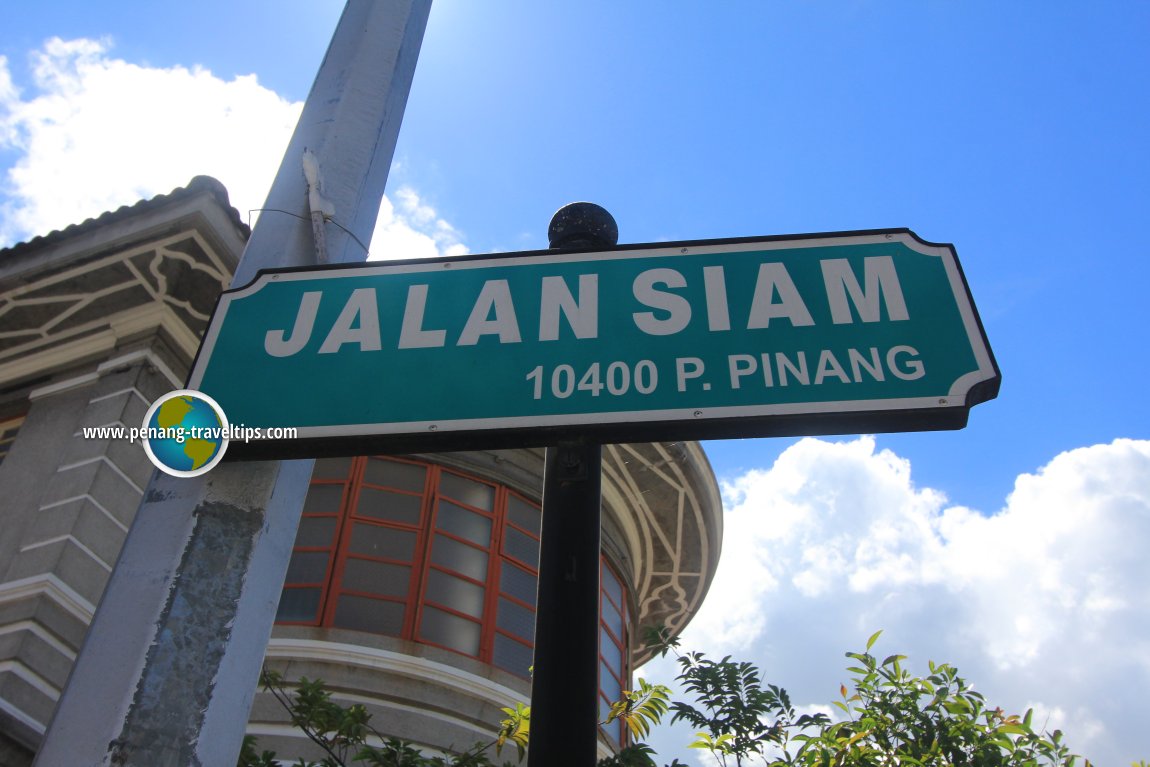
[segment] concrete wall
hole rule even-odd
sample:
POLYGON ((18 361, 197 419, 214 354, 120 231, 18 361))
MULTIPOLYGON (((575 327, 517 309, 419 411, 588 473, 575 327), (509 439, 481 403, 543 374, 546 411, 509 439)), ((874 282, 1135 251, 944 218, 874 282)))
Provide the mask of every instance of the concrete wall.
POLYGON ((72 370, 30 392, 26 418, 12 449, 0 468, 0 524, 5 533, 0 544, 0 721, 9 736, 29 747, 39 742, 71 667, 153 469, 140 447, 121 440, 80 439, 84 426, 139 426, 152 399, 174 387, 154 351, 138 347, 88 369, 72 370))

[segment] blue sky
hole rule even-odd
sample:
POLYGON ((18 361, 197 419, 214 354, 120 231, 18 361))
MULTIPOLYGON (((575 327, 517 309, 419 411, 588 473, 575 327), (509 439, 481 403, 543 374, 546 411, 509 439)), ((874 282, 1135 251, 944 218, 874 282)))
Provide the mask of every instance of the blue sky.
MULTIPOLYGON (((789 0, 719 3, 590 1, 567 7, 544 2, 435 0, 372 252, 378 257, 545 248, 549 216, 565 202, 591 199, 615 214, 624 243, 908 226, 926 240, 954 243, 1004 377, 1000 397, 974 409, 965 431, 818 440, 738 440, 705 445, 729 498, 729 532, 723 567, 740 570, 696 622, 720 647, 758 661, 803 703, 830 702, 842 677, 841 653, 885 627, 882 648, 954 663, 1004 708, 1038 706, 1063 722, 1073 745, 1101 764, 1123 764, 1150 754, 1135 690, 1150 685, 1150 566, 1144 550, 1150 527, 1150 416, 1146 397, 1149 254, 1143 230, 1150 206, 1150 4, 1126 3, 789 0)), ((183 184, 199 172, 221 179, 242 211, 258 207, 341 9, 339 2, 201 2, 193 5, 47 0, 4 12, 0 40, 0 241, 7 245, 183 184)), ((669 761, 685 738, 664 732, 660 744, 669 761)))

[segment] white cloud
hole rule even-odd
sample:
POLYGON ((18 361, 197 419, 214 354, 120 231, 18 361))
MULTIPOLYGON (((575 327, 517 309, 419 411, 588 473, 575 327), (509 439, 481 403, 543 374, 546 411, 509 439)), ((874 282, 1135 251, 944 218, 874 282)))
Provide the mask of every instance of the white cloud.
POLYGON ((386 196, 382 202, 370 249, 370 260, 391 260, 465 255, 469 251, 461 241, 461 235, 431 207, 421 200, 417 192, 410 187, 404 186, 394 193, 397 203, 393 204, 386 196))
MULTIPOLYGON (((904 652, 913 671, 924 671, 928 660, 951 662, 995 704, 1017 713, 1034 706, 1037 721, 1065 729, 1070 746, 1101 764, 1125 764, 1150 755, 1139 693, 1150 686, 1150 562, 1145 552, 1150 536, 1150 441, 1122 440, 1063 453, 1034 474, 1021 475, 1003 509, 988 515, 948 505, 942 493, 913 485, 909 462, 887 451, 876 452, 872 438, 841 442, 803 439, 784 452, 770 469, 749 472, 726 483, 726 524, 722 562, 706 602, 684 637, 684 647, 755 661, 768 679, 789 689, 797 705, 825 704, 836 697, 839 684, 848 680, 843 651, 860 649, 873 630, 884 629, 877 652, 904 652)), ((674 674, 665 662, 643 672, 663 680, 674 674)))
MULTIPOLYGON (((261 206, 303 105, 285 100, 249 75, 226 81, 199 67, 151 68, 110 56, 110 42, 83 39, 68 41, 53 38, 31 54, 31 83, 24 93, 13 80, 6 60, 0 58, 0 149, 16 156, 6 171, 0 198, 0 245, 46 233, 184 185, 198 174, 212 175, 225 184, 234 207, 243 215, 261 206)), ((459 234, 409 187, 398 191, 396 206, 384 198, 371 251, 403 258, 466 253, 459 234)))
MULTIPOLYGON (((0 55, 0 105, 7 110, 8 106, 17 100, 19 93, 12 80, 6 57, 0 55)), ((11 133, 11 128, 5 122, 0 124, 5 133, 0 133, 0 142, 7 144, 14 141, 15 135, 11 133)))
POLYGON ((80 40, 66 41, 54 38, 32 54, 33 94, 23 99, 14 88, 0 91, 0 140, 20 154, 15 164, 7 170, 2 240, 42 234, 186 184, 194 175, 205 174, 221 179, 240 213, 260 206, 301 108, 259 85, 254 75, 223 81, 202 68, 147 68, 109 57, 107 41, 80 40))

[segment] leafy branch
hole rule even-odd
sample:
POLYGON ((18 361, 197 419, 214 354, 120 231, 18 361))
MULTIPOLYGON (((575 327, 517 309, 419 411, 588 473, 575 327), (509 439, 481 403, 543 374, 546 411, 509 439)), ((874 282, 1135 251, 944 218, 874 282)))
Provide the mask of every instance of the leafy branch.
MULTIPOLYGON (((485 753, 493 747, 497 756, 505 744, 511 742, 517 747, 521 760, 527 746, 529 729, 529 708, 519 704, 513 709, 502 709, 508 715, 492 742, 475 744, 472 748, 445 756, 426 757, 410 743, 381 733, 370 724, 371 715, 361 703, 345 707, 335 702, 321 680, 302 679, 290 687, 279 672, 265 668, 261 675, 261 687, 273 696, 287 712, 292 723, 326 754, 319 762, 297 761, 297 767, 345 767, 351 763, 373 767, 496 767, 485 753), (369 737, 378 740, 382 745, 368 744, 369 737)), ((255 738, 248 736, 244 741, 237 767, 272 767, 277 764, 274 751, 257 751, 255 738)))
MULTIPOLYGON (((714 661, 701 652, 679 653, 679 641, 663 626, 644 630, 646 645, 663 656, 673 652, 679 666, 678 680, 690 699, 672 701, 670 688, 642 680, 611 706, 604 724, 623 721, 635 742, 599 763, 597 767, 657 767, 654 750, 642 742, 667 714, 694 727, 696 734, 689 747, 709 751, 719 765, 739 767, 758 761, 766 767, 872 767, 907 764, 922 767, 1072 767, 1091 764, 1068 750, 1061 731, 1035 725, 1033 709, 1017 716, 990 705, 951 665, 929 662, 926 676, 914 676, 904 665, 907 656, 892 653, 880 661, 872 652, 882 632, 870 636, 862 652, 848 652, 850 681, 839 686, 839 699, 832 701, 842 717, 836 721, 823 714, 798 714, 785 688, 764 682, 757 666, 725 657, 714 661)), ((527 752, 530 736, 530 708, 522 703, 502 710, 505 715, 492 741, 449 756, 426 757, 410 743, 380 734, 370 723, 371 714, 361 705, 339 706, 319 680, 287 684, 277 672, 265 670, 260 683, 288 712, 292 722, 325 753, 321 762, 298 761, 297 767, 342 767, 352 763, 377 767, 495 767, 487 754, 513 744, 521 761, 527 752), (368 745, 369 737, 383 745, 368 745)), ((238 767, 271 767, 276 764, 274 752, 258 752, 253 738, 245 741, 238 767)), ((1144 760, 1132 767, 1150 767, 1144 760)), ((669 767, 683 767, 677 759, 669 767)))
MULTIPOLYGON (((298 767, 345 767, 351 763, 374 767, 495 767, 485 752, 493 748, 497 756, 505 746, 514 745, 520 761, 525 757, 530 737, 530 707, 520 703, 501 709, 505 715, 491 743, 479 743, 465 751, 447 756, 426 757, 410 743, 381 733, 370 724, 371 714, 360 704, 344 707, 333 701, 322 681, 303 678, 290 686, 279 672, 265 668, 261 675, 261 687, 276 699, 288 714, 291 722, 326 754, 320 762, 298 761, 298 767), (372 736, 383 744, 378 746, 366 743, 372 736)), ((650 684, 640 678, 637 689, 623 692, 621 699, 613 704, 604 725, 618 720, 624 722, 634 737, 646 737, 667 711, 670 691, 666 686, 650 684)), ((624 749, 614 759, 602 761, 604 767, 653 767, 650 748, 641 743, 624 749)), ((237 767, 273 767, 277 764, 275 752, 257 750, 255 737, 247 736, 237 767)))

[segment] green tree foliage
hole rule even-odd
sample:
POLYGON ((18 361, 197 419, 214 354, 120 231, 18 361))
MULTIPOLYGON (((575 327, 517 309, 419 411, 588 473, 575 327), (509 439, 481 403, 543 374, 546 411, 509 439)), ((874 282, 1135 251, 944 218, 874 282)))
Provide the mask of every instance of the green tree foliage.
POLYGON ((682 720, 688 722, 697 732, 696 739, 689 747, 710 750, 724 766, 731 758, 738 767, 754 758, 763 756, 770 745, 784 743, 789 729, 816 722, 808 716, 797 717, 786 691, 775 685, 764 685, 760 678, 760 672, 752 663, 732 661, 729 656, 717 661, 708 660, 702 653, 692 652, 678 657, 681 670, 678 679, 686 690, 693 695, 696 703, 674 702, 672 722, 682 720))
POLYGON ((530 726, 530 708, 518 702, 514 708, 504 708, 500 710, 508 716, 502 721, 495 743, 497 754, 507 742, 514 743, 521 761, 525 755, 529 740, 530 726))
MULTIPOLYGON (((514 744, 522 757, 526 749, 529 727, 529 709, 521 705, 503 711, 507 716, 494 739, 488 743, 478 743, 469 749, 451 755, 428 757, 404 740, 379 734, 370 724, 371 715, 360 703, 345 707, 333 701, 322 681, 303 678, 294 685, 289 685, 278 672, 265 668, 260 678, 263 689, 273 695, 289 714, 292 723, 326 754, 319 762, 298 759, 295 767, 346 767, 350 765, 363 765, 367 767, 495 767, 487 753, 492 747, 497 756, 507 742, 514 744), (369 737, 378 740, 382 745, 368 744, 369 737)), ((277 764, 274 751, 258 751, 255 739, 249 735, 244 741, 237 767, 272 767, 277 764)))
POLYGON ((719 764, 740 767, 753 761, 769 762, 767 755, 773 749, 785 749, 793 731, 813 726, 825 726, 830 720, 823 715, 798 715, 785 689, 773 684, 763 684, 760 670, 751 663, 733 661, 729 655, 715 662, 700 652, 677 653, 678 642, 663 626, 646 631, 646 643, 664 656, 669 652, 675 652, 680 669, 677 680, 686 692, 690 693, 695 702, 676 701, 671 704, 672 722, 685 721, 696 730, 695 740, 688 747, 710 751, 719 764))
MULTIPOLYGON (((707 660, 701 652, 679 655, 679 681, 695 699, 695 703, 673 702, 674 720, 683 719, 699 730, 691 747, 709 750, 720 764, 741 766, 752 760, 771 767, 867 767, 885 765, 920 765, 927 767, 1073 767, 1080 758, 1069 751, 1060 732, 1035 727, 1031 710, 1020 716, 1005 714, 1001 708, 990 708, 951 665, 930 663, 927 677, 914 676, 902 666, 907 657, 893 654, 880 661, 870 653, 882 632, 870 636, 864 652, 849 652, 852 687, 840 686, 841 699, 833 702, 844 718, 837 722, 822 714, 797 716, 785 690, 775 685, 762 685, 758 669, 747 663, 707 660)), ((664 654, 677 648, 677 641, 658 629, 648 635, 648 642, 664 654)))
POLYGON ((626 723, 632 736, 640 739, 648 737, 651 726, 659 723, 668 710, 670 691, 665 685, 652 685, 640 677, 638 690, 624 692, 622 698, 613 704, 605 724, 609 724, 618 719, 626 723))
MULTIPOLYGON (((492 742, 477 744, 469 750, 445 756, 426 757, 409 742, 379 734, 370 724, 371 716, 362 705, 341 706, 332 700, 322 681, 304 678, 290 686, 278 672, 265 669, 261 676, 261 687, 274 696, 288 713, 292 723, 327 754, 320 762, 297 761, 298 767, 345 767, 353 764, 374 767, 495 767, 487 754, 493 748, 497 756, 506 745, 514 745, 521 761, 525 756, 530 734, 530 707, 520 704, 502 710, 505 715, 492 742), (374 735, 383 745, 371 745, 366 742, 374 735)), ((623 720, 634 737, 646 737, 667 711, 670 691, 666 686, 650 684, 640 678, 637 689, 623 692, 622 698, 613 705, 605 723, 623 720)), ((600 762, 603 767, 655 767, 650 748, 641 743, 624 749, 615 757, 600 762)), ((237 767, 275 767, 275 752, 258 750, 256 739, 249 735, 244 741, 237 767)))
MULTIPOLYGON (((850 681, 840 686, 836 720, 823 714, 798 714, 785 689, 764 682, 758 667, 728 657, 713 661, 700 652, 678 653, 678 640, 662 627, 646 631, 646 643, 664 656, 674 651, 679 667, 678 681, 689 698, 672 701, 669 688, 642 680, 612 705, 606 723, 623 721, 638 742, 667 715, 691 725, 697 731, 690 748, 707 750, 724 767, 760 764, 769 767, 1071 767, 1091 764, 1070 752, 1060 731, 1035 724, 1033 711, 1013 716, 987 703, 950 664, 929 663, 927 676, 914 676, 904 666, 905 656, 894 654, 880 661, 872 652, 881 632, 871 635, 863 652, 848 652, 850 681)), ((363 706, 342 707, 333 702, 321 682, 304 679, 290 688, 277 673, 265 671, 261 684, 288 710, 292 722, 327 754, 320 762, 298 762, 299 767, 332 767, 355 764, 373 767, 494 767, 487 754, 513 744, 521 760, 526 752, 530 729, 530 708, 521 704, 502 710, 507 715, 492 741, 449 756, 426 757, 408 743, 376 733, 363 706), (379 739, 381 746, 367 745, 369 736, 379 739)), ((597 767, 658 767, 654 750, 640 741, 599 762, 597 767)), ((254 739, 246 739, 238 767, 272 767, 276 755, 258 751, 254 739)), ((684 767, 678 759, 666 767, 684 767)), ((1144 760, 1131 767, 1150 767, 1144 760)))
POLYGON ((847 717, 842 721, 825 723, 814 732, 797 735, 794 740, 803 743, 795 759, 784 763, 826 767, 833 765, 920 765, 993 767, 1043 765, 1072 767, 1081 758, 1070 753, 1058 729, 1051 732, 1034 726, 1032 709, 1021 716, 1007 714, 1000 708, 991 708, 949 664, 930 663, 927 677, 915 677, 901 665, 907 657, 893 654, 880 661, 870 653, 881 632, 870 637, 863 653, 846 653, 855 663, 847 669, 854 674, 852 690, 843 685, 840 690, 841 700, 833 702, 847 717))

